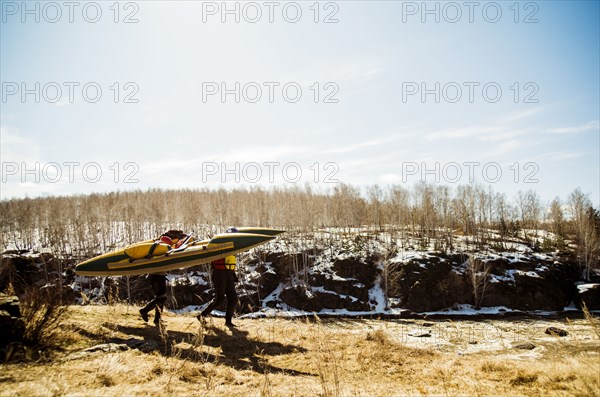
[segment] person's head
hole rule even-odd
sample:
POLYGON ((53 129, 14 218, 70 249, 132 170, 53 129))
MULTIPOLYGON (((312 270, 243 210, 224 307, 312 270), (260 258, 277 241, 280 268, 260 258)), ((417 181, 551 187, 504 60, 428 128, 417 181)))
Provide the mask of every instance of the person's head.
POLYGON ((170 230, 163 234, 163 235, 168 237, 172 239, 173 240, 177 239, 178 240, 184 238, 185 238, 186 234, 181 230, 170 230))
POLYGON ((160 238, 161 243, 167 244, 169 245, 173 245, 174 243, 172 239, 168 236, 164 235, 160 238))
POLYGON ((238 229, 235 227, 229 227, 226 231, 226 233, 238 233, 238 229))

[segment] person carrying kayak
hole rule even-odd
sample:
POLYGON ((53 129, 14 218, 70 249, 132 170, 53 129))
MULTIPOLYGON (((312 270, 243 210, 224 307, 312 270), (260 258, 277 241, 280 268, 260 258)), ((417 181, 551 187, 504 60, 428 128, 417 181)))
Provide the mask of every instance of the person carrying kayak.
MULTIPOLYGON (((225 297, 227 298, 226 315, 226 320, 225 325, 229 327, 235 327, 232 320, 237 302, 237 294, 235 286, 238 281, 236 274, 236 259, 235 255, 231 255, 211 262, 212 272, 211 276, 214 287, 214 297, 209 304, 197 318, 200 322, 204 322, 204 317, 208 316, 212 311, 216 307, 225 301, 225 297)), ((238 229, 233 227, 227 229, 226 233, 237 233, 238 229)))
POLYGON ((154 325, 159 326, 161 318, 161 314, 164 308, 164 304, 167 302, 166 276, 166 272, 157 273, 149 274, 148 278, 155 296, 146 306, 139 310, 140 315, 145 322, 149 321, 148 313, 153 310, 155 311, 154 316, 154 325))
MULTIPOLYGON (((139 310, 140 315, 145 322, 149 321, 148 313, 153 310, 155 311, 154 316, 154 324, 158 326, 160 323, 162 311, 167 300, 166 278, 167 272, 160 272, 147 275, 155 296, 146 306, 139 310)), ((183 243, 187 238, 189 236, 180 230, 169 230, 154 242, 147 257, 151 257, 154 251, 154 248, 159 244, 165 244, 174 249, 179 247, 179 244, 183 243)))

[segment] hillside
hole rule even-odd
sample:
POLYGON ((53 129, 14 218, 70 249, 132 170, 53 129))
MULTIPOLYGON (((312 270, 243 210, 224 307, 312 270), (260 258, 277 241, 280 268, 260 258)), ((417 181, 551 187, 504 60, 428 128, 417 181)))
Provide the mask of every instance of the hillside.
MULTIPOLYGON (((314 233, 290 233, 266 245, 239 256, 239 313, 252 316, 301 315, 316 313, 320 315, 376 315, 409 316, 413 313, 500 314, 519 312, 556 312, 581 309, 583 301, 591 311, 600 309, 600 278, 594 271, 589 282, 581 279, 581 269, 573 255, 567 251, 540 252, 538 241, 548 238, 548 233, 530 231, 528 237, 506 239, 502 242, 490 231, 490 243, 483 245, 474 242, 472 236, 453 236, 452 249, 439 250, 441 240, 417 238, 388 232, 375 232, 365 229, 324 229, 314 233)), ((0 290, 12 286, 20 296, 29 286, 61 290, 64 303, 109 303, 121 301, 140 303, 151 298, 150 288, 144 276, 118 277, 77 277, 73 272, 74 261, 62 261, 51 254, 4 254, 0 281, 0 290)), ((181 312, 198 311, 212 296, 208 265, 173 271, 169 276, 168 308, 181 312)))

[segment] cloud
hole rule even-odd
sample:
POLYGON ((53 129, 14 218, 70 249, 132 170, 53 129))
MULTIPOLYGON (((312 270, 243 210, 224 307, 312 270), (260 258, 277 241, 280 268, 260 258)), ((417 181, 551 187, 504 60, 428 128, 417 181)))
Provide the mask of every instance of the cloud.
POLYGON ((387 184, 395 184, 405 182, 407 182, 402 180, 402 175, 395 173, 388 173, 381 175, 379 178, 380 181, 387 184))
POLYGON ((328 81, 335 82, 345 87, 349 85, 353 85, 360 83, 368 82, 380 76, 384 70, 383 66, 384 62, 382 60, 364 59, 350 58, 352 59, 343 58, 330 60, 326 62, 319 62, 307 68, 303 71, 307 81, 328 81))
POLYGON ((379 146, 394 142, 402 138, 408 134, 401 134, 394 136, 390 136, 378 139, 364 141, 345 146, 339 146, 335 148, 321 152, 325 154, 346 153, 351 152, 366 148, 368 147, 379 146))
POLYGON ((425 138, 429 140, 466 138, 470 138, 486 142, 496 142, 508 140, 538 132, 538 129, 531 127, 524 127, 523 120, 537 115, 543 111, 544 107, 536 107, 520 111, 507 113, 487 122, 459 127, 448 128, 436 131, 425 132, 425 138))
POLYGON ((556 134, 575 134, 587 131, 596 130, 600 129, 600 124, 598 120, 594 120, 581 125, 576 126, 556 128, 548 129, 549 132, 556 134))
POLYGON ((208 161, 225 162, 260 162, 284 160, 287 161, 299 161, 299 159, 307 157, 307 154, 315 152, 313 148, 306 146, 279 145, 277 146, 250 146, 235 150, 227 151, 203 158, 208 161))
POLYGON ((584 154, 579 152, 565 151, 557 151, 553 152, 543 153, 536 157, 537 159, 546 161, 550 161, 554 162, 573 159, 583 156, 584 154))
POLYGON ((0 126, 0 148, 1 158, 3 162, 31 162, 40 161, 40 155, 41 151, 40 147, 35 140, 22 134, 16 129, 5 126, 0 126))
POLYGON ((382 69, 379 67, 375 67, 371 69, 364 73, 363 72, 363 77, 367 79, 375 78, 375 77, 381 73, 382 69))
POLYGON ((473 125, 465 127, 446 129, 428 133, 424 136, 429 140, 468 138, 472 138, 481 141, 495 142, 502 141, 535 132, 532 128, 513 128, 506 126, 473 125))
POLYGON ((261 165, 266 162, 299 162, 307 157, 307 153, 313 153, 314 149, 303 146, 280 145, 264 147, 260 146, 247 147, 240 149, 220 152, 198 158, 168 158, 143 162, 140 166, 140 171, 144 174, 155 176, 160 175, 169 175, 174 176, 180 174, 187 175, 203 171, 203 166, 207 166, 211 163, 210 168, 212 169, 215 164, 219 168, 224 162, 227 169, 234 169, 238 163, 241 168, 250 163, 257 163, 261 165))
POLYGON ((479 137, 484 136, 502 131, 502 127, 493 127, 481 125, 475 125, 466 127, 458 128, 452 128, 440 130, 428 133, 424 136, 431 141, 439 139, 453 139, 460 138, 479 137))
POLYGON ((500 118, 500 122, 505 123, 511 123, 515 121, 520 121, 538 114, 542 112, 545 109, 542 107, 536 107, 516 112, 510 113, 500 118))

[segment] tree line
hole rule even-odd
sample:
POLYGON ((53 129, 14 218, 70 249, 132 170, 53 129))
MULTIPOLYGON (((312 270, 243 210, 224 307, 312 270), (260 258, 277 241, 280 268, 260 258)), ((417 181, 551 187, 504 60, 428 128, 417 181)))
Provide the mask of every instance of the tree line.
POLYGON ((310 186, 285 188, 194 189, 132 191, 82 195, 0 200, 0 237, 3 250, 46 250, 65 257, 89 257, 128 243, 156 237, 166 230, 174 228, 194 230, 200 238, 220 232, 228 226, 256 226, 285 228, 290 236, 329 227, 350 232, 355 228, 375 232, 389 232, 400 238, 418 238, 426 247, 432 241, 437 249, 454 250, 456 235, 469 236, 476 249, 491 244, 500 247, 517 237, 529 240, 535 249, 551 251, 573 249, 586 276, 592 268, 598 267, 600 252, 600 213, 580 189, 575 189, 564 201, 557 197, 550 203, 544 203, 534 190, 521 191, 513 197, 494 191, 491 187, 472 184, 452 187, 422 183, 409 187, 395 185, 384 187, 374 185, 363 189, 342 183, 326 191, 315 191, 310 186), (546 230, 542 238, 526 231, 546 230))

